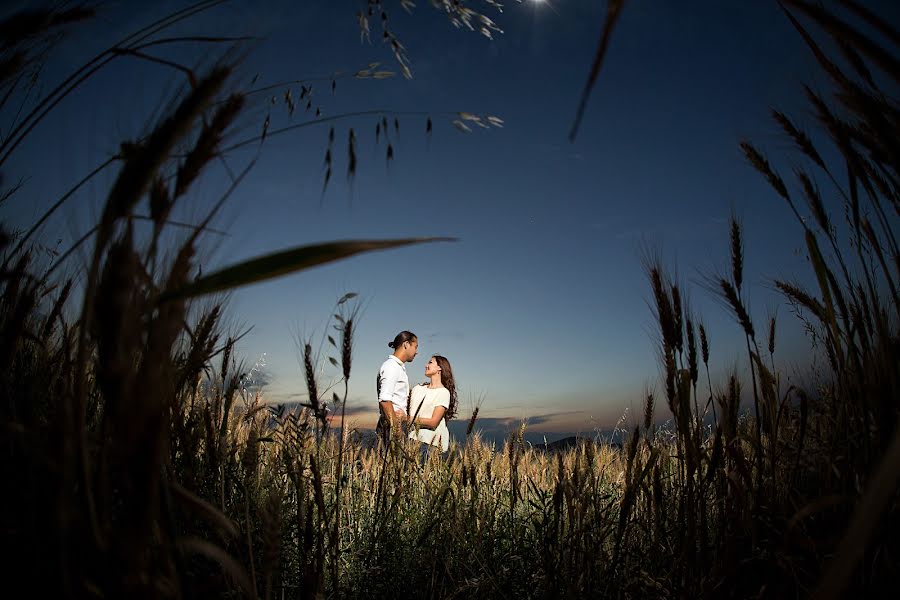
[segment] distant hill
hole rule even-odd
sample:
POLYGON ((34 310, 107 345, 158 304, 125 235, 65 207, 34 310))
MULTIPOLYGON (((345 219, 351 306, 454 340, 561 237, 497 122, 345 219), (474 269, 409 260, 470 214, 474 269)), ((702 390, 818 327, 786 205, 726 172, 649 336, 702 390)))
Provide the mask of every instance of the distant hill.
MULTIPOLYGON (((621 449, 621 431, 596 431, 589 435, 574 433, 531 431, 525 430, 525 444, 537 451, 543 451, 551 453, 572 449, 580 445, 593 443, 621 449), (564 436, 548 442, 547 437, 564 436)), ((483 442, 494 446, 496 451, 501 451, 513 431, 505 421, 501 426, 491 423, 492 419, 485 419, 487 428, 480 423, 475 428, 483 442)), ((353 428, 349 433, 349 439, 363 448, 374 448, 377 444, 377 435, 373 429, 365 428, 353 428)), ((459 444, 465 444, 467 437, 465 433, 468 424, 466 420, 454 419, 449 424, 451 439, 459 444)), ((301 402, 292 402, 270 407, 269 426, 275 426, 277 418, 275 413, 286 414, 296 411, 303 406, 301 402)), ((329 435, 337 435, 340 428, 329 430, 329 435)))
POLYGON ((350 440, 364 448, 374 448, 377 444, 378 436, 374 429, 353 429, 350 434, 350 440))
MULTIPOLYGON (((570 450, 582 445, 589 444, 595 444, 598 446, 606 446, 618 449, 623 448, 619 442, 597 441, 593 437, 579 436, 568 436, 552 442, 544 443, 533 443, 527 444, 534 450, 543 452, 552 453, 570 450)), ((364 429, 354 429, 350 434, 350 439, 363 447, 371 448, 375 446, 377 442, 377 436, 374 430, 364 429)), ((465 438, 455 440, 464 444, 465 438)), ((499 451, 502 446, 498 444, 496 447, 499 451)), ((501 440, 501 444, 506 440, 501 440)))
POLYGON ((597 442, 594 438, 578 436, 569 436, 549 443, 532 445, 533 449, 545 451, 551 453, 561 451, 565 451, 579 446, 588 444, 605 445, 619 449, 623 446, 617 442, 597 442))

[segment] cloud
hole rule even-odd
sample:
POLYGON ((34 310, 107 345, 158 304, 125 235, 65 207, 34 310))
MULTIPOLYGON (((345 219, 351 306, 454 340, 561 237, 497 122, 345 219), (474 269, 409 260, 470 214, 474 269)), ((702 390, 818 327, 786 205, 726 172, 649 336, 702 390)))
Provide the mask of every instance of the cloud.
MULTIPOLYGON (((363 404, 350 406, 348 402, 348 406, 344 410, 345 419, 346 418, 361 416, 372 416, 372 418, 377 418, 378 412, 378 407, 371 404, 361 405, 363 404)), ((339 417, 341 411, 339 407, 335 411, 339 417)))
POLYGON ((419 335, 419 339, 429 344, 433 344, 438 342, 451 341, 464 341, 465 337, 464 333, 457 331, 448 331, 444 332, 425 332, 419 335))

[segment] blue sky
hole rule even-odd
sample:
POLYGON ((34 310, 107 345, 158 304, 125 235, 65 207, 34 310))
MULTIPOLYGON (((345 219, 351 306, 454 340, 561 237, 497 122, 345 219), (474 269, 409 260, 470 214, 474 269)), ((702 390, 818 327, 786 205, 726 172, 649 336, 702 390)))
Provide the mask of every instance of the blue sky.
MULTIPOLYGON (((314 125, 265 140, 257 163, 215 224, 229 235, 206 240, 203 272, 257 255, 302 244, 338 239, 448 235, 459 241, 375 253, 236 291, 227 300, 232 327, 253 326, 238 350, 250 366, 264 355, 267 398, 274 403, 306 399, 296 339, 323 335, 336 300, 346 292, 359 292, 360 311, 348 405, 358 426, 371 426, 376 416, 373 379, 395 333, 406 328, 420 335, 420 356, 408 368, 413 382, 420 380, 429 354, 440 353, 451 359, 461 391, 461 418, 468 416, 470 400, 482 396, 484 423, 498 431, 528 417, 535 435, 554 437, 609 428, 629 409, 629 418, 639 418, 645 389, 659 385, 649 289, 641 267, 642 247, 656 247, 674 269, 711 334, 713 383, 733 368, 746 368, 738 327, 700 284, 704 275, 727 271, 729 218, 734 213, 744 224, 749 305, 759 325, 777 309, 779 336, 776 358, 785 377, 794 377, 811 358, 799 324, 769 287, 773 276, 809 282, 799 229, 786 208, 742 158, 737 142, 749 137, 788 174, 793 154, 768 115, 776 105, 805 125, 813 122, 800 96, 800 82, 825 87, 814 61, 774 1, 669 3, 633 0, 627 4, 576 142, 566 139, 599 35, 606 3, 586 0, 556 0, 552 2, 507 2, 502 15, 483 3, 472 2, 505 31, 493 40, 454 28, 424 0, 410 16, 389 1, 389 21, 410 55, 414 79, 338 80, 334 97, 328 81, 314 84, 314 97, 324 117, 379 108, 398 113, 399 134, 390 129, 395 158, 388 165, 384 139, 375 144, 376 116, 337 120, 334 174, 325 195, 321 193, 328 125, 314 125), (459 133, 445 114, 460 111, 501 116, 504 128, 459 133), (351 182, 345 177, 348 129, 358 137, 359 170, 351 182), (432 114, 434 134, 425 136, 425 116, 432 114)), ((30 175, 25 195, 2 206, 2 219, 18 227, 30 223, 64 190, 113 151, 121 139, 141 134, 182 83, 168 70, 136 61, 119 61, 78 91, 39 129, 6 170, 4 180, 30 175)), ((181 27, 180 32, 263 35, 241 66, 241 84, 258 75, 257 85, 358 69, 379 60, 381 69, 398 70, 374 21, 372 45, 361 43, 355 12, 364 2, 231 2, 181 27)), ((122 34, 184 3, 110 3, 98 23, 72 35, 43 75, 47 85, 122 34)), ((45 239, 64 247, 92 224, 114 172, 94 183, 45 228, 45 239)), ((256 97, 234 140, 259 132, 268 113, 273 128, 310 119, 300 108, 290 121, 283 103, 256 97)), ((177 218, 196 221, 229 184, 223 169, 213 167, 200 182, 177 218)), ((168 54, 192 65, 210 63, 213 51, 186 46, 168 54)), ((871 4, 896 23, 900 9, 884 2, 871 4)), ((236 170, 255 150, 234 152, 227 160, 236 170)), ((324 358, 323 382, 336 377, 324 358)))

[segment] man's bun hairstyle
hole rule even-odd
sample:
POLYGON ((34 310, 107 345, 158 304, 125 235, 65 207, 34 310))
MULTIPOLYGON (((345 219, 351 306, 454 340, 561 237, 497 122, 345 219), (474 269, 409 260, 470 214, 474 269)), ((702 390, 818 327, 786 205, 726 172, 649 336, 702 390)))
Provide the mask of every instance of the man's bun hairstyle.
POLYGON ((397 334, 392 342, 387 343, 389 348, 396 349, 402 346, 402 344, 408 341, 412 341, 417 339, 417 336, 413 333, 409 331, 404 330, 397 334))

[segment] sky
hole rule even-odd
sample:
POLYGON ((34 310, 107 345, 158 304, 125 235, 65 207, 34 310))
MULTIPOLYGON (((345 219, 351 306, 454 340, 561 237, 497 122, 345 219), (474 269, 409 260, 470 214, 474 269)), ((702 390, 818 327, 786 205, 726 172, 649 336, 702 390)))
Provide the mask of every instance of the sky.
MULTIPOLYGON (((419 335, 419 357, 407 366, 412 383, 422 382, 428 356, 441 353, 451 361, 460 391, 460 427, 478 401, 484 434, 498 438, 527 418, 532 439, 588 434, 639 421, 646 391, 655 389, 660 422, 669 417, 664 405, 650 291, 641 261, 649 249, 661 255, 709 331, 713 387, 732 371, 746 372, 746 349, 738 326, 703 283, 729 268, 728 223, 733 214, 744 226, 747 300, 758 325, 778 315, 777 363, 786 381, 802 381, 813 355, 800 323, 772 289, 773 277, 811 283, 799 224, 742 156, 738 142, 749 138, 787 175, 799 160, 768 114, 776 106, 807 127, 813 122, 799 84, 828 89, 810 53, 774 1, 627 2, 575 142, 567 138, 600 34, 606 3, 593 0, 506 1, 502 14, 483 2, 469 2, 504 30, 492 39, 454 27, 425 0, 407 15, 397 2, 388 2, 389 25, 407 49, 413 78, 362 79, 333 75, 381 63, 375 70, 400 71, 373 18, 371 43, 362 42, 356 14, 365 2, 320 1, 251 3, 234 0, 176 27, 171 34, 252 35, 235 83, 246 88, 313 78, 313 111, 288 114, 281 95, 289 88, 297 99, 299 83, 254 96, 231 141, 259 135, 267 116, 270 128, 315 121, 314 108, 333 121, 305 126, 228 154, 224 163, 237 172, 255 157, 256 163, 213 224, 227 235, 210 234, 203 242, 203 273, 269 252, 330 240, 452 236, 458 240, 372 253, 233 291, 226 300, 229 331, 251 329, 236 348, 272 403, 306 401, 298 341, 311 340, 320 353, 322 387, 340 376, 327 362, 336 301, 347 292, 360 294, 343 308, 359 308, 347 407, 352 425, 371 428, 377 416, 373 380, 395 334, 405 328, 419 335), (451 124, 460 111, 502 118, 503 127, 460 132, 451 124), (324 160, 330 126, 335 128, 333 175, 323 194, 324 160), (356 176, 347 178, 347 142, 351 127, 358 139, 356 176), (384 134, 376 144, 375 129, 383 114, 389 118, 393 160, 388 161, 384 134), (358 117, 340 116, 363 111, 385 111, 358 117), (426 114, 433 120, 433 133, 426 134, 426 114)), ((71 185, 115 151, 121 141, 147 132, 185 82, 171 69, 133 59, 119 59, 67 98, 35 132, 4 169, 4 183, 26 176, 24 191, 0 207, 8 227, 27 227, 71 185)), ((186 3, 106 2, 96 21, 71 33, 40 76, 45 89, 118 38, 186 3)), ((66 248, 95 222, 115 172, 110 170, 86 187, 41 232, 46 244, 66 248)), ((216 165, 203 176, 175 217, 197 223, 231 183, 223 166, 216 165)), ((159 55, 200 68, 211 64, 224 48, 212 45, 184 44, 158 50, 159 55)), ((900 8, 892 2, 865 2, 896 24, 900 8)))

